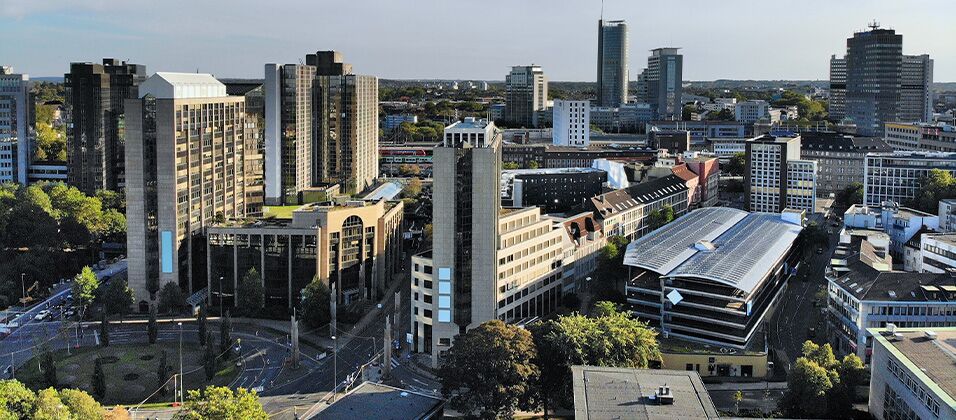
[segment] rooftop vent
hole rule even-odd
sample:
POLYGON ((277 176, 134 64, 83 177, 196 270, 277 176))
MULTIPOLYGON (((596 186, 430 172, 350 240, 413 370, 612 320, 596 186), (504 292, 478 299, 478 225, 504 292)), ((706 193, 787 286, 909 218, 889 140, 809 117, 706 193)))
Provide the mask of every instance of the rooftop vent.
POLYGON ((929 340, 936 340, 937 338, 937 333, 933 331, 929 330, 928 330, 924 332, 924 336, 929 340))
POLYGON ((706 252, 711 252, 717 249, 716 245, 709 241, 705 240, 701 240, 694 244, 694 248, 699 251, 706 252))
POLYGON ((655 401, 660 405, 670 405, 674 404, 674 396, 671 391, 670 387, 665 384, 665 385, 658 387, 657 391, 653 396, 655 401))
POLYGON ((890 290, 889 292, 888 290, 888 294, 890 298, 897 298, 897 295, 895 291, 890 290))
POLYGON ((892 334, 896 332, 896 328, 897 328, 896 324, 892 323, 887 323, 886 328, 889 333, 892 334))
POLYGON ((902 340, 904 336, 903 335, 902 333, 894 333, 892 336, 892 337, 894 341, 898 341, 902 340))

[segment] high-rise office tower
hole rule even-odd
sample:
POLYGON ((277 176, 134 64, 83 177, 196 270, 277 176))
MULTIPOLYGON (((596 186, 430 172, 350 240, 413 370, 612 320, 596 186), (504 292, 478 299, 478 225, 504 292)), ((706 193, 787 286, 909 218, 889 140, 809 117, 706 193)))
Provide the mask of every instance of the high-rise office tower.
POLYGON ((378 79, 373 76, 352 74, 351 65, 343 62, 341 53, 333 51, 321 51, 306 56, 306 64, 315 66, 316 76, 314 84, 313 119, 314 144, 312 149, 313 157, 313 183, 340 183, 343 190, 350 192, 360 191, 371 185, 378 176, 378 132, 379 128, 378 105, 378 79))
POLYGON ((505 115, 505 120, 512 124, 528 127, 538 127, 538 112, 546 110, 548 99, 548 81, 540 66, 532 65, 530 66, 514 66, 505 79, 506 90, 505 95, 506 102, 505 115))
POLYGON ((605 21, 599 19, 597 68, 597 106, 616 107, 626 102, 628 91, 628 43, 627 26, 624 20, 610 21, 605 21))
POLYGON ((305 64, 265 65, 265 154, 266 202, 272 204, 303 202, 301 193, 310 188, 338 182, 344 191, 359 191, 370 185, 378 175, 377 147, 378 143, 378 82, 376 77, 352 74, 352 65, 343 62, 341 53, 333 51, 322 51, 307 55, 305 64))
POLYGON ((90 63, 71 63, 70 70, 64 77, 66 105, 67 157, 67 181, 88 195, 99 189, 121 190, 125 183, 124 128, 124 103, 126 99, 137 97, 137 86, 146 79, 145 66, 108 58, 104 58, 102 64, 90 63))
POLYGON ((264 120, 264 90, 262 82, 230 79, 221 81, 226 85, 227 96, 244 96, 246 104, 246 126, 251 129, 251 134, 245 137, 244 155, 245 159, 246 217, 261 217, 264 203, 264 153, 265 149, 264 120))
POLYGON ((266 64, 264 82, 265 112, 265 204, 299 203, 298 194, 312 186, 313 128, 313 85, 315 77, 315 67, 310 65, 290 64, 283 65, 266 64))
MULTIPOLYGON (((931 96, 929 92, 932 81, 932 71, 933 61, 927 56, 903 56, 902 51, 902 36, 891 29, 882 29, 874 22, 868 31, 857 32, 847 40, 847 51, 844 59, 846 73, 840 72, 841 58, 831 57, 831 83, 839 87, 841 76, 845 73, 845 115, 856 125, 858 134, 869 136, 881 136, 886 122, 924 120, 931 118, 931 96)), ((840 103, 842 97, 839 93, 830 99, 838 112, 835 116, 840 117, 839 111, 844 108, 840 103)))
POLYGON ((847 63, 845 58, 839 58, 835 55, 831 55, 829 70, 830 78, 829 86, 830 90, 829 97, 829 107, 828 111, 830 119, 835 121, 839 121, 846 117, 846 93, 847 71, 847 63))
POLYGON ((126 173, 129 273, 129 284, 141 306, 155 300, 157 291, 167 283, 177 283, 188 295, 206 288, 206 264, 204 228, 217 221, 243 217, 245 190, 244 157, 245 137, 250 136, 244 96, 227 96, 224 85, 208 74, 157 72, 138 86, 138 99, 128 99, 125 104, 126 126, 126 173))
POLYGON ((647 67, 640 78, 639 82, 646 86, 645 99, 640 101, 650 104, 657 119, 666 120, 681 120, 683 105, 681 101, 682 87, 682 69, 683 55, 678 53, 679 48, 659 48, 651 50, 647 67))
POLYGON ((815 211, 816 177, 817 166, 815 161, 801 159, 801 139, 799 135, 791 137, 765 135, 745 141, 746 166, 744 179, 746 197, 749 211, 779 213, 788 208, 807 211, 809 215, 815 211))
POLYGON ((13 73, 13 67, 5 66, 0 66, 0 142, 6 143, 0 149, 6 150, 5 154, 12 157, 15 152, 15 158, 8 162, 9 167, 3 169, 3 173, 8 171, 12 174, 10 181, 25 184, 29 181, 27 176, 33 147, 34 104, 30 90, 29 75, 13 73))

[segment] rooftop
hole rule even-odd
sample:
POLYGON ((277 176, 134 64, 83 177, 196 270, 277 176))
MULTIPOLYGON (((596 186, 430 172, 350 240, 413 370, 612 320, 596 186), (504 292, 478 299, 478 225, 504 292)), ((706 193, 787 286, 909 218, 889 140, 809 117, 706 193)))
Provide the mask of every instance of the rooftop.
POLYGON ((403 190, 403 186, 400 182, 394 181, 389 181, 383 183, 365 196, 362 198, 365 200, 377 201, 381 199, 392 200, 396 198, 403 190))
POLYGON ((157 72, 141 83, 138 90, 140 98, 150 95, 158 99, 182 99, 227 97, 225 85, 209 74, 203 73, 189 73, 157 72))
POLYGON ((600 216, 604 217, 655 201, 667 196, 688 190, 685 181, 676 175, 669 175, 664 177, 633 185, 623 189, 616 190, 591 198, 590 201, 600 216))
POLYGON ((882 258, 869 242, 861 237, 852 239, 849 245, 842 243, 838 248, 837 254, 831 261, 827 277, 835 284, 860 301, 893 302, 918 302, 947 301, 956 299, 956 279, 948 274, 923 273, 892 271, 891 261, 888 257, 882 258))
POLYGON ((320 411, 312 418, 317 419, 379 419, 384 420, 427 419, 437 415, 442 409, 445 403, 442 399, 373 382, 364 382, 331 405, 320 411))
POLYGON ((893 150, 883 139, 876 137, 860 137, 833 132, 805 132, 801 134, 801 146, 803 150, 825 151, 830 150, 841 151, 864 152, 888 152, 893 150))
POLYGON ((939 387, 935 391, 950 396, 950 401, 944 402, 950 405, 956 405, 956 372, 956 328, 932 328, 936 335, 936 340, 930 339, 924 335, 929 329, 894 329, 903 336, 899 339, 889 339, 882 334, 888 331, 884 329, 870 329, 872 336, 891 352, 915 376, 924 384, 939 387))
POLYGON ((596 367, 588 366, 572 366, 575 418, 580 420, 625 419, 649 420, 656 419, 710 419, 718 417, 718 413, 697 371, 659 370, 596 367), (672 404, 659 404, 654 397, 660 387, 667 385, 674 398, 672 404))
POLYGON ((667 277, 692 277, 712 281, 736 288, 747 294, 751 294, 767 274, 768 270, 784 257, 801 231, 801 226, 783 220, 779 213, 750 213, 732 208, 710 207, 692 211, 669 224, 628 244, 624 260, 625 265, 647 269, 667 277))

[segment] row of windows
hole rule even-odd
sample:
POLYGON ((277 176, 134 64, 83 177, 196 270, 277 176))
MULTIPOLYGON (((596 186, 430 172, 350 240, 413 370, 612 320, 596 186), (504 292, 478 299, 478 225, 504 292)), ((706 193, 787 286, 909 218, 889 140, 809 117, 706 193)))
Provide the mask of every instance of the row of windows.
POLYGON ((911 393, 915 396, 932 412, 938 417, 940 411, 939 402, 934 398, 932 394, 928 392, 921 386, 919 382, 913 379, 906 370, 899 365, 896 361, 888 358, 887 368, 901 383, 909 389, 911 393))

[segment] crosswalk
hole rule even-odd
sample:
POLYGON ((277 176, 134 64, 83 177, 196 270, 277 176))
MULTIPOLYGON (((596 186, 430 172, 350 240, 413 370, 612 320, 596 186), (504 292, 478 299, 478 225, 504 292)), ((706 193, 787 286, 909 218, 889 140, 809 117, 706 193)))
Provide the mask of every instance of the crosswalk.
POLYGON ((397 368, 400 364, 398 359, 394 357, 393 356, 390 360, 390 365, 392 369, 397 368))

